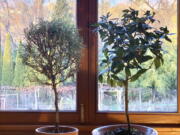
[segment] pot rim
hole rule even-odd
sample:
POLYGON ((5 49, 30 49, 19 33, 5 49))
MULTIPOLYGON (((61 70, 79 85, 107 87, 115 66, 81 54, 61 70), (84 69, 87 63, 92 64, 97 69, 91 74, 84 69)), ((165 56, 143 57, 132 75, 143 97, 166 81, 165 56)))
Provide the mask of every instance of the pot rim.
MULTIPOLYGON (((91 133, 94 134, 96 132, 98 132, 98 130, 111 127, 119 127, 117 126, 121 127, 119 126, 125 126, 129 124, 114 124, 112 125, 107 125, 98 127, 94 129, 93 129, 91 133)), ((147 131, 150 132, 150 129, 154 134, 152 135, 156 134, 154 135, 158 134, 157 130, 156 130, 153 128, 147 126, 135 124, 130 124, 131 126, 136 127, 142 127, 149 130, 147 131)))
MULTIPOLYGON (((63 127, 73 129, 73 131, 66 132, 64 133, 59 133, 63 135, 64 134, 76 132, 80 131, 76 128, 71 126, 58 125, 60 126, 58 127, 63 127)), ((41 126, 43 127, 36 128, 35 131, 39 133, 51 134, 53 133, 49 133, 45 132, 39 130, 41 129, 50 128, 56 127, 54 126, 41 126)), ((57 134, 59 134, 58 132, 57 134)))

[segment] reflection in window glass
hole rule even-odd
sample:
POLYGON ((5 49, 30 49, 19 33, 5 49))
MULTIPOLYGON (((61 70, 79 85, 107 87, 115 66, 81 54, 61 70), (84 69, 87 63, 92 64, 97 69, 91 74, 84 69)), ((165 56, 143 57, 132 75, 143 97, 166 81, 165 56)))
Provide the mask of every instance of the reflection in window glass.
MULTIPOLYGON (((177 112, 177 1, 175 0, 148 0, 150 1, 142 0, 99 0, 99 10, 98 12, 99 16, 106 15, 108 11, 112 14, 111 18, 121 17, 122 13, 122 10, 131 7, 138 10, 142 12, 148 10, 154 11, 156 13, 155 18, 161 22, 157 23, 155 27, 163 26, 167 26, 171 33, 176 33, 173 35, 171 35, 172 42, 171 44, 166 42, 164 45, 164 49, 168 52, 165 52, 164 57, 165 61, 162 67, 156 71, 153 69, 149 71, 145 74, 138 80, 130 84, 129 93, 129 110, 132 111, 155 112, 177 112)), ((111 87, 106 84, 98 82, 98 111, 124 111, 124 91, 122 87, 111 87)), ((102 48, 103 43, 99 39, 99 43, 98 60, 100 61, 103 59, 102 48)), ((100 67, 99 65, 99 70, 101 70, 100 67)))
MULTIPOLYGON (((31 23, 36 23, 40 19, 44 19, 49 20, 57 18, 62 18, 75 25, 76 25, 76 8, 76 0, 4 0, 0 2, 0 85, 0 110, 54 110, 54 96, 52 91, 49 86, 44 86, 32 81, 33 73, 32 69, 23 65, 20 56, 21 47, 20 46, 24 41, 24 29, 31 23)), ((65 111, 72 111, 76 110, 76 76, 66 81, 63 85, 58 87, 58 92, 62 97, 60 103, 60 110, 65 111)))

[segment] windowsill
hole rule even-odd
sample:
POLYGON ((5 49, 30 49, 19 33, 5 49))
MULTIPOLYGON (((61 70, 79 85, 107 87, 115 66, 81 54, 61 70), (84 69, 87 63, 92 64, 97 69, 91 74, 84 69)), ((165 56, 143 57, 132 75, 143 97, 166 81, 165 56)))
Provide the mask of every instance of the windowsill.
MULTIPOLYGON (((42 126, 40 125, 1 125, 0 128, 0 134, 9 135, 35 135, 34 131, 35 131, 36 128, 42 126)), ((159 125, 157 126, 153 125, 149 125, 154 128, 158 131, 158 134, 161 135, 179 135, 180 133, 180 129, 178 125, 159 125)), ((78 128, 79 130, 79 135, 91 135, 91 131, 95 128, 100 126, 98 125, 87 125, 79 124, 81 125, 77 124, 79 125, 71 125, 78 128)))

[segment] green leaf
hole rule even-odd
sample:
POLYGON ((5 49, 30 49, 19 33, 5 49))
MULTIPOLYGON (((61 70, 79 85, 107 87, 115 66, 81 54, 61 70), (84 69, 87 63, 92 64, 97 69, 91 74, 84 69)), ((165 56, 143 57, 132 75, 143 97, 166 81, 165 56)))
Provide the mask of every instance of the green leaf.
POLYGON ((107 79, 107 83, 112 87, 116 86, 116 81, 109 77, 107 79))
POLYGON ((142 63, 150 60, 154 57, 148 55, 146 56, 138 57, 137 59, 139 63, 142 63))
POLYGON ((126 9, 122 11, 125 13, 128 13, 129 11, 130 10, 126 9))
POLYGON ((113 36, 109 36, 108 40, 108 44, 111 45, 114 41, 114 37, 113 36))
POLYGON ((167 36, 165 36, 165 40, 167 40, 167 41, 172 43, 172 40, 167 36))
POLYGON ((115 66, 112 70, 112 72, 116 74, 120 72, 124 69, 124 65, 122 64, 117 64, 116 67, 115 66))
POLYGON ((104 49, 103 47, 103 53, 107 60, 109 60, 109 53, 108 55, 109 50, 106 48, 104 49))
POLYGON ((104 32, 104 31, 100 29, 99 32, 101 38, 104 39, 106 36, 106 32, 104 32))
POLYGON ((131 77, 130 81, 132 82, 137 80, 141 75, 145 73, 148 69, 143 69, 139 70, 136 74, 131 77))
POLYGON ((101 26, 102 27, 106 29, 108 29, 108 25, 105 23, 99 23, 101 26))
POLYGON ((168 40, 166 41, 171 42, 168 27, 164 27, 156 28, 151 24, 156 21, 154 18, 155 13, 147 10, 143 16, 139 16, 143 14, 138 14, 137 10, 131 8, 123 10, 122 18, 112 19, 108 18, 111 14, 107 15, 101 17, 101 21, 99 23, 98 30, 101 36, 103 43, 103 47, 102 52, 105 58, 100 62, 105 64, 101 67, 105 66, 109 66, 110 68, 108 72, 104 72, 103 76, 104 75, 111 74, 107 80, 110 85, 123 85, 123 80, 118 82, 119 78, 118 74, 124 71, 127 76, 133 81, 137 80, 138 78, 150 68, 152 68, 152 62, 156 69, 162 65, 164 61, 162 56, 163 54, 162 46, 164 43, 163 41, 168 40), (117 19, 121 20, 118 23, 117 19), (139 34, 143 34, 140 37, 139 34))
POLYGON ((108 63, 107 59, 104 59, 100 62, 103 63, 108 63))
POLYGON ((154 64, 156 69, 158 69, 161 65, 161 59, 158 57, 157 56, 154 60, 154 64))
POLYGON ((98 26, 99 28, 99 24, 97 23, 93 24, 92 24, 89 26, 97 28, 98 26))
POLYGON ((119 57, 115 57, 112 59, 111 70, 113 73, 118 73, 123 70, 124 66, 124 65, 121 61, 119 57))
POLYGON ((161 30, 166 34, 170 33, 169 32, 168 28, 166 27, 160 27, 160 31, 161 30))
POLYGON ((115 80, 120 80, 119 77, 114 74, 110 76, 115 80))
POLYGON ((160 57, 161 64, 163 65, 164 63, 164 61, 163 57, 160 57))
POLYGON ((125 72, 128 77, 131 76, 131 73, 129 68, 125 68, 125 72))
POLYGON ((147 10, 144 15, 149 16, 151 15, 151 12, 148 10, 147 10))
POLYGON ((98 78, 101 83, 103 82, 103 76, 101 75, 99 75, 98 78))

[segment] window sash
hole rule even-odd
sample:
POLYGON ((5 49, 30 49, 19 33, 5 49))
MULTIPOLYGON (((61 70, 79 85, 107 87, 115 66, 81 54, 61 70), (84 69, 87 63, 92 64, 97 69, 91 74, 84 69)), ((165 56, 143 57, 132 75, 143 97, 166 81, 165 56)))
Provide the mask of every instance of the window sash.
MULTIPOLYGON (((98 48, 98 38, 97 34, 91 31, 91 29, 90 28, 89 34, 89 38, 90 54, 89 59, 91 63, 89 67, 89 73, 90 73, 89 77, 89 81, 90 85, 89 85, 91 104, 89 107, 91 111, 90 115, 89 116, 90 123, 102 124, 117 123, 126 123, 126 119, 124 113, 122 112, 98 112, 98 90, 97 81, 98 83, 97 75, 98 69, 97 71, 98 55, 97 56, 98 48)), ((178 105, 177 106, 177 113, 164 113, 154 112, 156 113, 148 112, 131 112, 129 113, 130 117, 130 121, 133 123, 142 124, 142 123, 147 124, 180 124, 180 93, 178 88, 180 88, 180 79, 177 80, 178 85, 177 92, 177 97, 178 95, 177 101, 178 105)), ((90 24, 96 23, 98 20, 98 0, 91 0, 89 3, 89 10, 90 8, 89 14, 89 18, 90 24)), ((177 0, 178 13, 178 33, 177 38, 178 38, 177 42, 180 43, 180 19, 179 15, 180 13, 180 9, 179 11, 180 4, 179 0, 177 0)), ((180 66, 180 48, 178 44, 178 54, 177 58, 178 64, 178 69, 180 66)), ((178 70, 178 79, 180 75, 180 73, 179 68, 178 70)))
MULTIPOLYGON (((61 124, 70 124, 79 123, 96 124, 122 123, 126 123, 125 116, 123 112, 118 113, 106 112, 98 112, 97 109, 97 79, 97 54, 98 50, 97 43, 97 34, 92 31, 94 29, 89 25, 97 22, 98 14, 98 0, 77 0, 77 25, 80 30, 80 34, 83 36, 85 47, 83 51, 83 56, 81 62, 82 63, 79 72, 77 76, 77 112, 60 112, 60 120, 61 124), (84 109, 80 108, 81 105, 84 106, 84 109)), ((2 111, 4 112, 0 112, 0 124, 50 124, 54 123, 55 116, 55 112, 27 112, 21 111, 23 112, 2 111)), ((130 119, 132 123, 159 124, 180 124, 180 94, 179 89, 178 91, 178 112, 176 113, 136 113, 130 112, 130 119)), ((180 20, 178 17, 178 43, 180 43, 180 35, 179 31, 180 27, 180 20)), ((178 68, 180 66, 180 56, 178 52, 178 68)), ((178 79, 178 88, 179 88, 180 84, 180 80, 178 79)), ((178 78, 179 78, 180 72, 178 69, 178 78)), ((179 0, 178 1, 178 8, 180 5, 179 0)), ((178 15, 179 17, 180 10, 178 10, 178 15)), ((177 48, 180 53, 180 47, 177 48)))
MULTIPOLYGON (((59 112, 60 114, 60 120, 61 124, 68 124, 81 123, 81 121, 88 120, 87 119, 87 111, 84 111, 84 116, 83 120, 80 116, 81 112, 80 107, 82 104, 87 107, 88 102, 86 97, 88 97, 88 93, 84 90, 87 90, 88 82, 88 72, 88 49, 89 48, 85 47, 82 53, 83 53, 81 61, 83 64, 80 65, 80 68, 78 73, 77 74, 77 110, 74 112, 59 112)), ((55 112, 53 111, 47 111, 45 112, 41 110, 39 111, 10 111, 6 110, 4 111, 0 111, 0 124, 50 124, 54 123, 55 119, 55 112)), ((84 43, 86 47, 88 44, 88 17, 87 15, 88 11, 88 7, 87 3, 83 0, 77 0, 77 6, 76 10, 77 20, 76 20, 78 28, 80 29, 80 33, 84 40, 84 43), (79 21, 82 20, 84 21, 79 21)))

